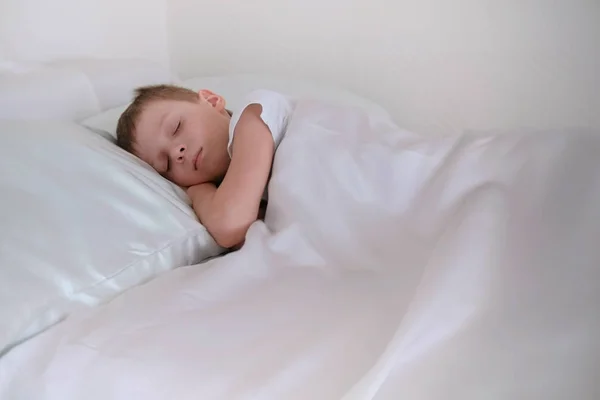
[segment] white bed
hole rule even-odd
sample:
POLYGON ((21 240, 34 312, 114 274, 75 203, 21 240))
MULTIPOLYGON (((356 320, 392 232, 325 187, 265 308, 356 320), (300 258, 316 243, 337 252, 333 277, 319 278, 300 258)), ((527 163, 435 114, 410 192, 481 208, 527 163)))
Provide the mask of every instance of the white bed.
POLYGON ((7 0, 0 3, 0 400, 299 399, 303 400, 598 399, 600 361, 600 127, 597 42, 600 14, 597 2, 492 1, 308 1, 280 3, 275 0, 213 2, 185 0, 109 0, 104 2, 7 0), (272 88, 300 99, 274 161, 266 219, 253 224, 241 250, 224 254, 195 216, 184 191, 114 144, 116 121, 137 86, 165 82, 218 91, 233 105, 251 88, 272 88))
POLYGON ((121 105, 77 122, 15 119, 1 121, 2 253, 2 291, 3 354, 0 360, 0 399, 305 399, 489 398, 531 399, 594 398, 600 389, 597 382, 600 285, 600 207, 600 137, 588 131, 478 133, 444 137, 421 136, 398 128, 382 107, 351 94, 299 82, 249 76, 223 76, 181 82, 190 87, 206 86, 225 93, 234 103, 238 94, 256 85, 294 93, 302 99, 274 161, 266 219, 252 225, 243 249, 223 256, 192 213, 184 193, 155 174, 145 164, 118 150, 110 140, 121 105))

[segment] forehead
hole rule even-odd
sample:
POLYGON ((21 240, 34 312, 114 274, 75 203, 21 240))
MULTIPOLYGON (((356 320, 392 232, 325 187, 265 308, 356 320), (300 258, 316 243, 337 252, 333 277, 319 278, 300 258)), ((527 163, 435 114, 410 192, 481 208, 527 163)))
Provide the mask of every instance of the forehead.
POLYGON ((151 145, 156 142, 156 138, 164 127, 164 123, 170 114, 185 107, 185 103, 177 100, 156 100, 150 102, 143 107, 139 115, 135 124, 135 133, 136 153, 146 152, 151 145))
POLYGON ((133 147, 134 153, 145 161, 152 163, 152 159, 159 145, 158 140, 164 119, 168 115, 171 108, 171 100, 157 100, 149 103, 143 107, 135 123, 134 140, 133 147))
POLYGON ((154 100, 145 105, 141 110, 136 122, 136 134, 143 134, 147 132, 152 132, 156 128, 158 123, 162 121, 165 116, 170 112, 184 106, 181 101, 173 100, 154 100))

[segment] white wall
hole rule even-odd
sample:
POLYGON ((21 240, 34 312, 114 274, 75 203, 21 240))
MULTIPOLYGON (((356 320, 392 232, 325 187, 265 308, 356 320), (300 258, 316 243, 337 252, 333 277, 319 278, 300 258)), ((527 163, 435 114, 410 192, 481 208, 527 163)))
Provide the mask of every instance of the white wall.
POLYGON ((293 1, 267 0, 169 0, 168 20, 170 52, 173 65, 182 77, 233 72, 263 72, 305 77, 349 88, 381 103, 393 113, 400 124, 412 130, 425 133, 448 133, 465 129, 507 128, 523 126, 544 128, 571 125, 600 127, 600 0, 297 0, 293 1))
POLYGON ((390 110, 403 127, 422 133, 449 133, 470 129, 579 126, 600 126, 600 0, 232 0, 0 0, 0 61, 42 61, 78 57, 121 58, 145 58, 172 66, 181 77, 236 72, 256 72, 306 78, 350 89, 380 103, 390 110))
POLYGON ((0 0, 0 61, 5 63, 29 61, 34 62, 70 58, 90 57, 105 58, 139 58, 151 60, 168 66, 167 34, 166 29, 166 0, 0 0))

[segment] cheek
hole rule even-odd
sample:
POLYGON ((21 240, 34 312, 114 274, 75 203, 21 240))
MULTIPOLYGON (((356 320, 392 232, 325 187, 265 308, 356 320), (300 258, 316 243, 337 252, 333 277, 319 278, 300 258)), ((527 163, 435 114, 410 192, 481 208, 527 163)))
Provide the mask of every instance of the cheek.
POLYGON ((190 119, 186 127, 186 138, 195 143, 196 143, 204 137, 209 130, 203 122, 198 120, 190 119))
POLYGON ((169 178, 173 182, 177 184, 177 185, 187 187, 199 184, 203 182, 202 176, 196 171, 191 170, 187 170, 184 168, 179 168, 174 170, 169 178))

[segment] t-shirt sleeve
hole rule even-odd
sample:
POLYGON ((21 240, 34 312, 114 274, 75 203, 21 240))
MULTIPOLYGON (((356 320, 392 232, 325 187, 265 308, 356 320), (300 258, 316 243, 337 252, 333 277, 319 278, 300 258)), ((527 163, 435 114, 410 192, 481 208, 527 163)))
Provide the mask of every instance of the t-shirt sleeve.
POLYGON ((240 109, 232 115, 229 130, 229 135, 228 152, 231 158, 233 150, 233 140, 236 126, 241 115, 247 106, 254 104, 260 104, 262 108, 261 118, 269 129, 273 137, 275 149, 276 149, 284 136, 288 121, 291 115, 293 108, 293 102, 286 96, 276 92, 268 90, 255 90, 246 97, 240 109))

